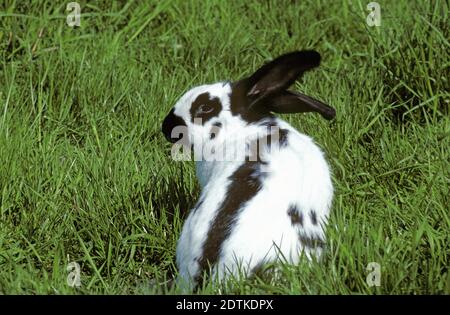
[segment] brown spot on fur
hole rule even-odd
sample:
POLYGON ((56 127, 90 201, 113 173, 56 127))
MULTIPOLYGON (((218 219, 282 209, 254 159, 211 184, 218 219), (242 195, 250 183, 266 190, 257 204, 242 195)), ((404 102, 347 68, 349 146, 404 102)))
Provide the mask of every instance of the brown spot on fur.
POLYGON ((298 225, 302 226, 303 224, 303 215, 298 209, 295 205, 291 205, 288 210, 287 213, 289 216, 291 220, 291 222, 293 226, 298 225))
POLYGON ((313 209, 312 211, 311 209, 310 214, 311 221, 313 225, 317 225, 317 216, 315 211, 313 209))

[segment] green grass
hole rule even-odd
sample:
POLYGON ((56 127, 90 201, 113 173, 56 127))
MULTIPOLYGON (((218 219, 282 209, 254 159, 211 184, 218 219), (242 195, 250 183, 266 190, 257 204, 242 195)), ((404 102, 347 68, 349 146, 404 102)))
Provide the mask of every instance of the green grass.
POLYGON ((298 49, 317 49, 323 56, 322 66, 299 81, 297 88, 334 106, 338 115, 332 123, 325 121, 318 115, 293 115, 284 117, 302 132, 311 135, 326 153, 332 168, 335 196, 328 233, 328 248, 322 261, 283 267, 280 278, 235 281, 221 286, 204 285, 203 293, 354 294, 450 294, 450 202, 449 183, 450 179, 449 8, 446 1, 380 1, 382 18, 380 27, 369 28, 366 23, 366 1, 157 1, 152 4, 142 1, 80 1, 82 11, 81 28, 67 27, 65 2, 43 1, 33 3, 5 0, 0 8, 0 294, 121 294, 176 293, 177 288, 166 288, 165 281, 175 276, 175 246, 187 211, 195 202, 199 192, 192 163, 171 161, 169 147, 159 130, 162 120, 179 96, 193 85, 227 79, 237 79, 252 72, 262 63, 283 53, 298 49), (78 290, 67 285, 67 264, 73 261, 80 263, 82 285, 78 290), (381 265, 381 287, 369 287, 366 281, 370 261, 381 265))

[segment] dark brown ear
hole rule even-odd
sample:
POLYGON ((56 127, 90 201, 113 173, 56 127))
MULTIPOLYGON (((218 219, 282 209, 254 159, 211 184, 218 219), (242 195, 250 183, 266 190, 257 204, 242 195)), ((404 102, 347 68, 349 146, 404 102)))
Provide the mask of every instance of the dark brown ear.
POLYGON ((248 78, 243 80, 245 83, 247 91, 247 96, 252 99, 252 103, 255 103, 261 99, 286 89, 296 81, 304 72, 320 65, 320 55, 317 51, 309 50, 305 51, 297 51, 283 55, 264 65, 252 75, 248 78))
POLYGON ((263 107, 267 110, 277 113, 292 113, 311 112, 315 112, 320 113, 325 119, 332 120, 335 116, 335 109, 315 99, 305 95, 298 92, 288 91, 282 91, 278 93, 265 98, 260 101, 257 106, 259 107, 263 107))

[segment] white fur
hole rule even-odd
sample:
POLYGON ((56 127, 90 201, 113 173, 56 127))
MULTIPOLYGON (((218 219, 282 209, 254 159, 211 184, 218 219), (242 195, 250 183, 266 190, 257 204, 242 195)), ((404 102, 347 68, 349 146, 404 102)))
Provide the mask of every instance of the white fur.
MULTIPOLYGON (((322 152, 309 137, 300 133, 283 120, 276 118, 276 122, 280 127, 289 131, 287 146, 269 153, 266 176, 261 189, 240 211, 230 236, 223 242, 218 261, 212 271, 220 280, 230 273, 237 276, 238 266, 248 275, 253 268, 265 262, 274 262, 282 258, 293 264, 298 263, 302 250, 309 257, 313 256, 320 257, 321 249, 304 248, 300 240, 299 235, 307 237, 319 236, 325 240, 324 230, 332 200, 333 190, 329 169, 322 152), (287 212, 290 205, 296 205, 303 213, 303 225, 293 225, 287 212), (316 212, 318 225, 312 224, 309 213, 312 209, 316 212)), ((229 96, 231 89, 229 84, 218 83, 194 88, 186 93, 175 106, 175 114, 179 115, 187 122, 190 142, 198 141, 213 142, 215 148, 219 150, 224 147, 233 148, 240 136, 255 139, 262 133, 267 133, 267 129, 256 124, 248 124, 239 117, 231 115, 229 96), (189 111, 190 105, 197 95, 206 91, 220 98, 223 108, 219 116, 212 119, 203 126, 191 124, 189 111), (216 139, 209 140, 209 130, 213 123, 219 121, 224 125, 216 139)), ((200 199, 204 201, 197 210, 191 212, 185 222, 177 247, 177 263, 181 280, 191 283, 199 271, 198 259, 202 254, 202 248, 212 223, 216 217, 218 208, 226 196, 229 178, 244 162, 240 161, 198 161, 196 165, 197 174, 202 189, 200 199)))

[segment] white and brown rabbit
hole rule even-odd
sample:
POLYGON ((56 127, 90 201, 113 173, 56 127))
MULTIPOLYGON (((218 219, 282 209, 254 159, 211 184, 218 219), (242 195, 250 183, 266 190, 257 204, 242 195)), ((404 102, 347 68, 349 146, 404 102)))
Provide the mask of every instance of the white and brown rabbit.
POLYGON ((248 276, 264 264, 276 262, 280 259, 293 264, 297 263, 303 251, 306 257, 320 257, 325 241, 324 230, 332 203, 333 191, 329 168, 322 152, 310 137, 300 133, 286 122, 276 117, 273 113, 319 112, 326 119, 334 118, 335 110, 321 102, 297 92, 287 90, 304 72, 318 66, 320 62, 320 55, 315 51, 296 51, 279 57, 264 65, 251 76, 235 82, 223 82, 195 87, 184 94, 164 120, 162 130, 166 138, 173 143, 179 142, 194 148, 197 174, 202 190, 199 200, 185 222, 177 246, 176 258, 179 271, 179 279, 194 287, 201 279, 205 272, 219 280, 231 275, 243 274, 248 276))

